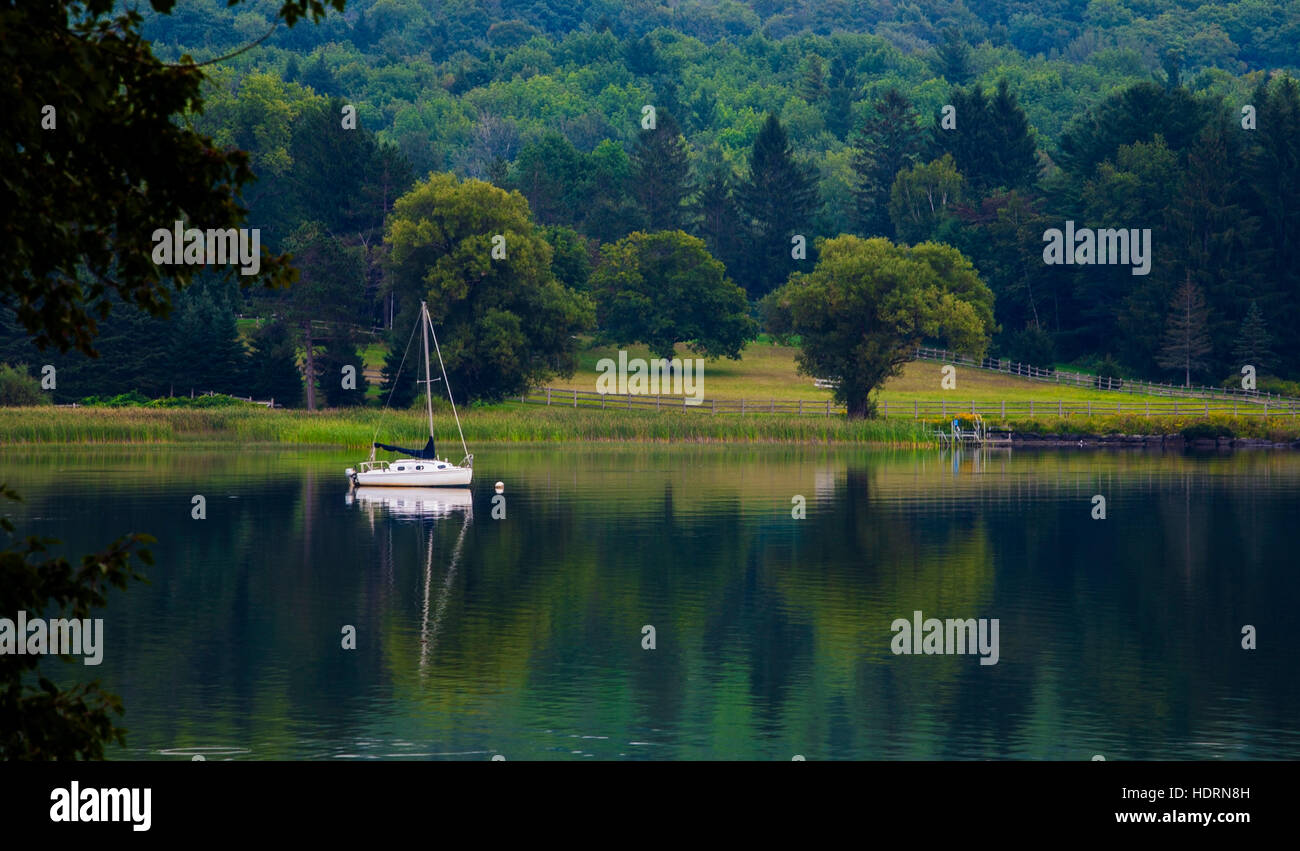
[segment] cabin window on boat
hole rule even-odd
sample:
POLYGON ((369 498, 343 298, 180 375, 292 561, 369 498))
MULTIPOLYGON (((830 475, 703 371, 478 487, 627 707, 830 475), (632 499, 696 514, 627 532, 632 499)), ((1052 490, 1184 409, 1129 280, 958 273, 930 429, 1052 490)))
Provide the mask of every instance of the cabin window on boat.
POLYGON ((422 470, 424 469, 423 465, 417 465, 415 469, 418 471, 422 470))
POLYGON ((405 471, 406 468, 404 466, 400 466, 396 468, 399 471, 405 471))

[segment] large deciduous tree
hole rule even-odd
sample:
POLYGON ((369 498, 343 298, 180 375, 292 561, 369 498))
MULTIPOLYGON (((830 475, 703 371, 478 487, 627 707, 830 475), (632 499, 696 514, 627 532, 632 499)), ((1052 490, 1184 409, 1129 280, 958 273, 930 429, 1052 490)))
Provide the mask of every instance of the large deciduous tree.
POLYGON ((679 230, 650 233, 637 232, 602 248, 601 263, 590 280, 598 305, 599 326, 617 344, 646 343, 657 356, 672 359, 676 343, 685 342, 705 357, 739 358, 742 347, 756 335, 757 325, 748 315, 745 291, 727 277, 722 263, 710 256, 704 242, 679 230))
POLYGON ((575 334, 592 326, 595 312, 590 299, 558 283, 551 270, 552 249, 532 220, 525 197, 477 180, 460 181, 452 174, 433 174, 397 201, 387 227, 386 240, 391 247, 394 289, 402 309, 396 328, 413 327, 420 299, 428 302, 450 380, 457 396, 494 400, 519 393, 556 374, 571 375, 576 365, 575 334))
POLYGON ((981 357, 994 330, 993 295, 966 257, 950 246, 928 243, 910 247, 897 245, 883 238, 864 239, 848 234, 821 243, 817 265, 811 273, 799 274, 764 300, 763 307, 769 329, 777 334, 799 334, 803 342, 797 360, 801 373, 836 381, 835 398, 846 405, 849 418, 874 417, 875 403, 870 395, 912 358, 918 345, 927 341, 941 342, 952 349, 981 357))
POLYGON ((917 242, 933 238, 951 213, 951 207, 961 201, 965 183, 963 175, 956 169, 951 155, 945 154, 941 159, 925 164, 919 164, 898 173, 891 188, 889 210, 898 239, 909 242, 917 242))

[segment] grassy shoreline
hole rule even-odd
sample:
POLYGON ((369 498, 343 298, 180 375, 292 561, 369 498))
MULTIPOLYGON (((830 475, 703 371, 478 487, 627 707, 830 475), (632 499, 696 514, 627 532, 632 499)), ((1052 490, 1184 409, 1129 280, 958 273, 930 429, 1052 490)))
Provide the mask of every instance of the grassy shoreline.
MULTIPOLYGON (((241 445, 270 444, 366 450, 374 438, 401 445, 423 445, 426 417, 416 411, 332 410, 314 413, 243 406, 211 409, 59 408, 48 407, 0 408, 0 446, 102 444, 194 444, 241 445)), ((461 415, 465 438, 471 449, 485 443, 575 443, 579 442, 857 444, 897 447, 936 446, 932 433, 939 423, 901 419, 848 422, 842 415, 710 415, 696 411, 608 411, 505 403, 471 409, 461 415)), ((1284 442, 1300 441, 1300 418, 1209 416, 1115 417, 1053 416, 998 424, 1016 433, 1043 436, 1165 435, 1181 433, 1196 437, 1228 436, 1284 442)), ((455 455, 456 425, 449 412, 435 413, 435 429, 441 454, 455 455)))

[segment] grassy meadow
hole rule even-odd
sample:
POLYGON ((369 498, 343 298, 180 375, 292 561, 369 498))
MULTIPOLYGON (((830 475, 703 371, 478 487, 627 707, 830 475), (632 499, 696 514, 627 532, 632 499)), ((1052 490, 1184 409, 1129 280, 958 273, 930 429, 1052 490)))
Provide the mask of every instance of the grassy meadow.
MULTIPOLYGON (((1055 401, 1074 402, 1096 401, 1113 405, 1117 397, 1127 405, 1131 400, 1166 400, 1170 398, 1057 385, 1012 375, 956 366, 956 389, 944 390, 940 385, 942 363, 931 361, 914 361, 905 365, 901 374, 889 380, 877 396, 891 405, 914 401, 987 402, 1055 401)), ((801 400, 822 403, 831 398, 831 391, 817 388, 813 378, 797 373, 796 348, 761 342, 749 344, 740 360, 720 359, 705 361, 702 386, 705 399, 794 401, 801 400)), ((598 346, 580 348, 577 369, 571 378, 556 378, 546 383, 551 387, 592 392, 596 391, 597 365, 601 358, 618 359, 618 347, 598 346)), ((648 349, 643 346, 627 346, 628 358, 652 358, 648 349)), ((696 357, 686 345, 677 346, 678 357, 696 357)))
MULTIPOLYGON (((1234 417, 1229 412, 1146 417, 1132 413, 1145 397, 1139 395, 1065 387, 1004 374, 957 367, 957 390, 941 390, 939 362, 912 362, 881 391, 878 399, 902 410, 885 420, 850 422, 841 414, 710 414, 706 408, 665 410, 547 406, 516 402, 462 407, 461 420, 469 448, 486 443, 516 442, 773 443, 853 443, 908 447, 935 445, 940 419, 932 415, 917 422, 905 414, 913 401, 951 404, 949 417, 959 416, 962 403, 1042 402, 1042 415, 1031 417, 1008 410, 1006 422, 986 417, 987 423, 1023 434, 1153 434, 1224 435, 1290 442, 1300 438, 1300 417, 1234 417), (1057 415, 1057 400, 1064 402, 1096 402, 1097 413, 1057 415), (1123 415, 1113 413, 1117 400, 1127 409, 1123 415)), ((373 398, 369 407, 310 412, 241 405, 208 408, 50 407, 0 408, 0 445, 45 444, 277 444, 367 450, 373 440, 408 446, 424 445, 425 416, 422 410, 382 411, 373 398)), ((794 348, 762 342, 749 345, 742 359, 706 362, 703 387, 705 399, 803 401, 822 404, 832 396, 796 371, 794 348)), ((617 348, 583 347, 575 376, 549 382, 552 387, 595 391, 600 358, 617 358, 617 348)), ((435 429, 441 453, 458 460, 459 443, 450 410, 444 401, 435 411, 435 429)), ((373 343, 363 349, 368 371, 382 363, 383 348, 373 343)), ((644 347, 630 347, 628 358, 651 356, 644 347)), ((692 354, 679 346, 680 356, 692 354)))

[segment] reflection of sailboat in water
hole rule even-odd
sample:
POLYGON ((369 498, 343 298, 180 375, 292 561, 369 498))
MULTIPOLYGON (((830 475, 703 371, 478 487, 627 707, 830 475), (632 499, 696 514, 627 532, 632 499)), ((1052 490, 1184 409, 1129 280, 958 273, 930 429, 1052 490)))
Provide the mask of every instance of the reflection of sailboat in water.
POLYGON ((423 561, 423 601, 421 606, 420 667, 423 672, 435 647, 463 551, 467 533, 473 519, 472 493, 468 488, 366 487, 351 488, 345 498, 347 505, 356 506, 366 511, 373 532, 377 518, 388 517, 388 543, 384 560, 390 577, 393 573, 393 529, 399 525, 418 524, 421 529, 424 546, 423 561), (463 519, 443 577, 434 595, 434 566, 435 536, 439 528, 449 528, 444 521, 457 513, 463 514, 463 519))
POLYGON ((434 526, 430 525, 424 576, 424 596, 422 610, 422 618, 420 668, 423 673, 435 647, 452 586, 461 557, 466 534, 472 520, 472 510, 466 513, 444 577, 431 614, 431 588, 433 576, 434 526))
POLYGON ((377 508, 391 515, 402 517, 436 517, 447 516, 457 511, 467 511, 472 513, 472 492, 466 488, 373 487, 363 486, 352 489, 345 497, 347 504, 369 509, 372 516, 377 508))

